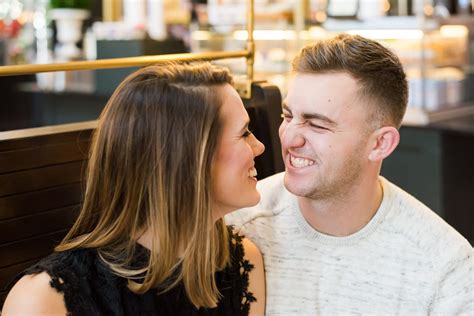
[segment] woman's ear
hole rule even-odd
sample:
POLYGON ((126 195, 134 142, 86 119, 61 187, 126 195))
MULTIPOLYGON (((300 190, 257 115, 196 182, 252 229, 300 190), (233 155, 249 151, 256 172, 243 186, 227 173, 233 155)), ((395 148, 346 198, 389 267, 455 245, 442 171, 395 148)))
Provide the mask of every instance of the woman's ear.
POLYGON ((373 132, 372 136, 373 142, 372 140, 373 146, 368 156, 369 160, 374 162, 381 161, 390 155, 395 149, 399 143, 400 138, 400 134, 396 128, 391 126, 384 126, 373 132))

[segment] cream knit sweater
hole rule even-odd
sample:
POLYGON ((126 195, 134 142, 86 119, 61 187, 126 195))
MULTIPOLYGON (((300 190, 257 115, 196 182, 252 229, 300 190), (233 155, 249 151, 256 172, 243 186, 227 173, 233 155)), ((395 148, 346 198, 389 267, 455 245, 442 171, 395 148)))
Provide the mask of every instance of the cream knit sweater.
POLYGON ((474 252, 472 246, 464 238, 432 211, 407 193, 385 179, 380 177, 384 191, 384 198, 376 214, 366 226, 355 234, 345 237, 334 237, 317 232, 306 222, 299 209, 296 197, 283 187, 283 172, 261 181, 257 184, 263 198, 258 206, 240 210, 226 216, 226 224, 234 224, 239 231, 255 242, 263 254, 265 263, 267 295, 267 315, 461 315, 474 315, 474 252))

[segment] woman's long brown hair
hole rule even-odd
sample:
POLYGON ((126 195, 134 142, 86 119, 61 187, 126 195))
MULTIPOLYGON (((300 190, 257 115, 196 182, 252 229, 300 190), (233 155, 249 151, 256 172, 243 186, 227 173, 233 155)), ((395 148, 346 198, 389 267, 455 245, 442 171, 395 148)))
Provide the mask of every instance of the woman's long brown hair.
POLYGON ((136 293, 143 293, 156 286, 162 292, 168 291, 182 281, 189 299, 197 307, 215 307, 220 296, 214 278, 215 272, 224 268, 230 262, 229 255, 227 230, 222 219, 215 221, 213 217, 211 190, 211 167, 221 131, 219 86, 233 82, 229 73, 208 63, 194 65, 169 64, 144 68, 132 74, 121 83, 111 97, 100 117, 99 124, 92 141, 88 166, 85 195, 80 215, 72 228, 56 251, 63 251, 80 248, 96 248, 101 258, 114 273, 129 280, 129 289, 136 293), (137 240, 147 230, 151 236, 151 251, 148 265, 140 269, 131 268, 137 240), (140 282, 133 281, 144 277, 140 282))

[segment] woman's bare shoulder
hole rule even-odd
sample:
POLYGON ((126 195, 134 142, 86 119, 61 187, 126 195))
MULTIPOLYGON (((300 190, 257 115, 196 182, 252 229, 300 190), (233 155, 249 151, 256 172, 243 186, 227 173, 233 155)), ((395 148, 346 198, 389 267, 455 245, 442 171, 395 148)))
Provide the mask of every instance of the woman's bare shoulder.
POLYGON ((63 295, 50 286, 51 279, 50 275, 45 272, 40 273, 35 275, 25 275, 13 286, 6 299, 2 312, 2 316, 17 315, 66 315, 67 311, 65 305, 63 295))
POLYGON ((244 258, 250 262, 254 267, 249 274, 249 292, 252 292, 253 296, 256 298, 256 302, 252 303, 250 307, 250 315, 264 315, 265 311, 265 297, 266 293, 265 284, 265 277, 263 260, 261 252, 253 242, 247 238, 243 238, 242 242, 244 249, 245 253, 244 258))
POLYGON ((249 239, 244 237, 243 239, 242 237, 242 244, 245 252, 244 257, 252 263, 257 264, 262 264, 263 267, 263 260, 262 255, 260 251, 256 245, 249 239))

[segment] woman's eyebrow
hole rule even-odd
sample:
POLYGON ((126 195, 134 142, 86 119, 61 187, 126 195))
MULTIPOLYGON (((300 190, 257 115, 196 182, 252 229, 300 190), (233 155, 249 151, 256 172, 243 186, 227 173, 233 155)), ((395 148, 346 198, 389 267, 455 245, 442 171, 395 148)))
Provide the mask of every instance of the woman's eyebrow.
POLYGON ((246 121, 244 125, 241 129, 240 132, 243 132, 247 130, 250 122, 251 121, 247 120, 246 121))

